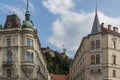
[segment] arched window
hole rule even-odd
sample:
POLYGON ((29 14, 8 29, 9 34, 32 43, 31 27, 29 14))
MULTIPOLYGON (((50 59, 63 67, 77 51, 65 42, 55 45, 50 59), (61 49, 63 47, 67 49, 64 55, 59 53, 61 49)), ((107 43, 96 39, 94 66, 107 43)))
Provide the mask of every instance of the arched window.
POLYGON ((113 55, 113 64, 116 64, 116 55, 113 55))
POLYGON ((93 54, 91 57, 91 64, 95 64, 95 56, 93 54))
POLYGON ((100 41, 98 39, 96 42, 96 48, 100 48, 100 41))
POLYGON ((114 41, 112 41, 112 48, 116 49, 116 42, 114 41))
POLYGON ((10 64, 12 63, 12 54, 10 50, 7 54, 7 63, 10 64))
POLYGON ((91 49, 94 49, 95 47, 95 42, 93 41, 91 41, 91 49))
POLYGON ((98 53, 96 56, 96 64, 100 64, 100 55, 98 53))
POLYGON ((27 52, 26 55, 26 61, 30 62, 31 60, 30 52, 27 52))
POLYGON ((7 77, 11 77, 11 69, 7 69, 7 77))

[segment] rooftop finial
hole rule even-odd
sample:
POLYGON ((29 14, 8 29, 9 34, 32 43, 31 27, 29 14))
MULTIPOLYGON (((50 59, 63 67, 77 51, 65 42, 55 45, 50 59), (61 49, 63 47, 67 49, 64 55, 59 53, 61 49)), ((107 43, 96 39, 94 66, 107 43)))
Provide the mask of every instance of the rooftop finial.
POLYGON ((27 0, 27 12, 29 9, 29 0, 27 0))
POLYGON ((97 12, 98 7, 97 9, 98 4, 97 6, 97 0, 96 1, 96 14, 97 12))
POLYGON ((27 8, 25 16, 26 16, 26 20, 30 21, 30 16, 29 5, 29 0, 27 0, 27 8))

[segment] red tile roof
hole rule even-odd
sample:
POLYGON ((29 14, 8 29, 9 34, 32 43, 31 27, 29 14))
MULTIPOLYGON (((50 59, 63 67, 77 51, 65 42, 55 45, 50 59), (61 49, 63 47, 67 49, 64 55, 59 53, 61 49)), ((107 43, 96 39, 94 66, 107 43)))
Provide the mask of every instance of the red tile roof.
POLYGON ((114 30, 109 30, 108 28, 104 27, 104 23, 102 23, 100 27, 101 27, 101 31, 104 33, 110 33, 115 35, 120 36, 120 33, 118 32, 112 31, 114 30))
POLYGON ((52 79, 57 80, 69 80, 68 77, 68 75, 62 75, 50 74, 52 79))

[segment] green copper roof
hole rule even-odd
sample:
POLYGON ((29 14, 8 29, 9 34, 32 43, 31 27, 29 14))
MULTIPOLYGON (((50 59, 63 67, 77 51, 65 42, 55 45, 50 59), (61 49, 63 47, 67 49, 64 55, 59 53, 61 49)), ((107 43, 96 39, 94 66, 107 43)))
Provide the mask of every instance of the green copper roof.
POLYGON ((31 21, 24 21, 22 27, 23 28, 30 28, 34 29, 34 27, 31 21))

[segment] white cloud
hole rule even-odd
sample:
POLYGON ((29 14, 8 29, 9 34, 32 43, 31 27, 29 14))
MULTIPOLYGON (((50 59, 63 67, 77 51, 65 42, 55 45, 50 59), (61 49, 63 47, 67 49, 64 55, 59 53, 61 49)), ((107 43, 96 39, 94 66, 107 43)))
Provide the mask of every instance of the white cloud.
POLYGON ((69 12, 73 7, 74 9, 74 4, 72 0, 44 0, 43 3, 44 6, 49 9, 49 11, 55 14, 63 14, 61 15, 69 14, 69 12))
POLYGON ((23 9, 15 6, 5 4, 1 3, 0 2, 1 7, 0 10, 1 10, 6 13, 10 13, 13 14, 13 13, 17 14, 20 18, 22 20, 24 20, 25 17, 23 9))
MULTIPOLYGON (((76 4, 71 0, 45 0, 43 3, 46 8, 51 12, 54 14, 60 14, 60 17, 53 22, 52 31, 53 32, 51 36, 49 36, 48 40, 50 44, 51 44, 57 47, 58 48, 62 49, 62 45, 65 44, 67 46, 67 50, 72 51, 73 51, 77 50, 83 37, 90 33, 93 23, 95 13, 93 12, 89 13, 83 12, 77 13, 79 12, 74 12, 73 13, 72 8, 74 8, 74 4, 76 4), (68 1, 68 3, 66 4, 63 3, 66 1, 68 1)), ((103 21, 106 24, 111 24, 116 26, 120 26, 120 18, 116 18, 110 17, 99 11, 98 14, 98 16, 101 24, 103 21)))
POLYGON ((91 18, 93 15, 93 13, 86 14, 84 13, 76 14, 78 13, 71 13, 71 14, 67 16, 61 17, 61 19, 57 19, 53 24, 53 34, 50 36, 48 40, 49 42, 57 47, 62 48, 63 43, 64 44, 66 45, 68 50, 72 51, 77 49, 83 36, 87 35, 85 34, 89 32, 90 32, 91 27, 93 18, 91 18))

